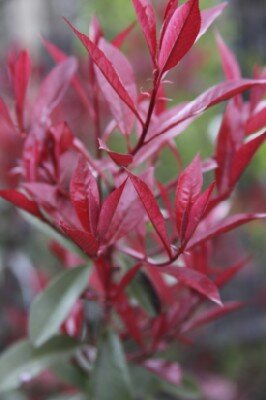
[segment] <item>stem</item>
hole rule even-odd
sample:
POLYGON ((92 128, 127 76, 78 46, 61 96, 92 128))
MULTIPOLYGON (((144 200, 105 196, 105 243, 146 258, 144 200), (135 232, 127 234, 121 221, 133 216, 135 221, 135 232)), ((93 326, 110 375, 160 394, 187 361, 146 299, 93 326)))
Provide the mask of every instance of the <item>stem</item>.
POLYGON ((147 116, 145 124, 144 124, 142 133, 138 142, 134 149, 132 150, 131 154, 134 156, 143 145, 145 141, 149 128, 152 116, 156 102, 156 98, 159 87, 161 76, 158 70, 156 70, 154 74, 154 84, 152 94, 150 100, 147 116))

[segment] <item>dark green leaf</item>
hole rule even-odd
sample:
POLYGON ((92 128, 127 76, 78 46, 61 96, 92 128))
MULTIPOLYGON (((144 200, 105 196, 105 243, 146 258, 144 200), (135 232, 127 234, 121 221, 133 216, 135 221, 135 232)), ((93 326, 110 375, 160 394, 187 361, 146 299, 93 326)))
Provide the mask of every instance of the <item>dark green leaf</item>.
POLYGON ((112 399, 119 400, 132 400, 130 381, 128 370, 124 354, 118 336, 112 331, 108 330, 104 335, 100 343, 99 343, 97 359, 91 377, 91 390, 92 400, 108 400, 112 399))
POLYGON ((37 375, 60 361, 68 358, 78 349, 79 345, 75 340, 65 336, 56 336, 40 348, 34 349, 28 340, 23 340, 16 343, 5 351, 0 358, 0 392, 2 392, 18 388, 23 382, 25 380, 31 379, 37 375))
POLYGON ((36 298, 32 304, 30 314, 29 329, 30 339, 35 346, 40 346, 56 333, 70 312, 76 301, 87 286, 89 273, 89 266, 82 266, 63 271, 58 277, 54 279, 45 290, 36 298))

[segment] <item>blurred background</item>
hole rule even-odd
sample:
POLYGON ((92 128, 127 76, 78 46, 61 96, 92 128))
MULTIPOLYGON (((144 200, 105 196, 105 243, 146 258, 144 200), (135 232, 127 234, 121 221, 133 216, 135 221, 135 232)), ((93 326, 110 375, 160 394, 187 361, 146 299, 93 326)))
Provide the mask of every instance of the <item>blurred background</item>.
MULTIPOLYGON (((245 308, 200 331, 195 338, 195 346, 182 348, 177 345, 175 350, 181 363, 202 382, 205 400, 266 400, 266 272, 265 268, 266 254, 265 238, 266 232, 264 223, 247 225, 232 236, 228 253, 252 254, 252 261, 225 290, 222 295, 226 300, 244 300, 248 303, 245 308)), ((0 0, 0 91, 5 90, 8 85, 6 78, 6 61, 9 50, 17 46, 28 48, 35 63, 43 71, 48 71, 53 64, 41 44, 42 35, 69 53, 85 54, 62 19, 63 15, 82 31, 87 32, 91 15, 97 14, 107 37, 111 38, 134 20, 134 13, 130 0, 0 0)), ((56 260, 49 252, 47 238, 32 230, 13 208, 0 201, 0 350, 4 349, 7 344, 24 335, 26 330, 26 313, 31 300, 42 284, 43 275, 53 274, 58 266, 56 260)), ((255 65, 266 65, 266 0, 229 0, 229 7, 215 25, 228 44, 236 53, 245 77, 251 77, 255 65)), ((171 79, 174 83, 168 94, 174 102, 183 99, 190 99, 223 78, 212 28, 184 61, 178 70, 172 74, 171 79)), ((234 199, 234 208, 239 211, 265 211, 266 197, 266 150, 265 145, 259 152, 242 178, 234 199)), ((186 134, 177 139, 184 165, 200 150, 201 156, 206 157, 212 154, 213 138, 218 129, 222 107, 215 107, 191 126, 186 134)), ((150 65, 138 62, 145 52, 145 44, 137 27, 124 47, 133 64, 142 86, 148 85, 150 65)), ((171 154, 164 151, 158 173, 162 181, 177 174, 176 165, 171 154)), ((47 399, 43 389, 36 389, 35 397, 28 397, 25 393, 19 392, 3 400, 47 399)), ((201 0, 202 9, 219 3, 214 0, 201 0)), ((167 0, 156 0, 155 4, 160 12, 167 0)), ((0 166, 4 156, 0 150, 0 166)), ((55 386, 50 394, 59 389, 55 386)), ((45 385, 45 377, 41 384, 45 385)))

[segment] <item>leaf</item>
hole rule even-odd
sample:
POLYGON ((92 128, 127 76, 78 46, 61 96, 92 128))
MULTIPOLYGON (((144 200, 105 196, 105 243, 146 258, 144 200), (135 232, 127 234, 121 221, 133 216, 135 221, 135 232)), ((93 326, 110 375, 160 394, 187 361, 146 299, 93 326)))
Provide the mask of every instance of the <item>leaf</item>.
POLYGON ((210 199, 210 197, 213 191, 215 186, 215 182, 209 186, 204 193, 197 198, 193 204, 189 212, 188 221, 184 240, 186 244, 190 239, 194 233, 201 220, 203 217, 210 199))
POLYGON ((65 60, 61 62, 51 71, 42 84, 37 97, 34 104, 31 114, 31 132, 39 139, 40 132, 44 132, 50 119, 50 115, 52 112, 58 105, 62 99, 64 94, 68 87, 70 83, 77 68, 77 63, 74 57, 70 57, 65 60))
POLYGON ((108 400, 112 399, 119 400, 132 400, 133 398, 131 392, 130 379, 124 353, 120 343, 119 338, 115 333, 110 330, 108 330, 104 335, 98 346, 98 353, 94 368, 91 375, 91 396, 92 400, 108 400))
POLYGON ((63 221, 60 221, 59 225, 64 234, 72 240, 78 246, 89 256, 92 257, 96 255, 98 251, 99 247, 99 244, 97 240, 94 235, 93 235, 88 232, 78 229, 67 224, 63 221))
POLYGON ((127 181, 126 179, 121 185, 112 192, 109 195, 104 202, 101 209, 99 219, 97 231, 101 239, 103 239, 103 238, 107 232, 112 222, 112 219, 118 206, 119 202, 120 199, 127 181))
MULTIPOLYGON (((93 109, 87 94, 82 85, 80 81, 76 75, 74 75, 72 79, 71 83, 76 92, 80 98, 82 102, 87 109, 92 120, 94 120, 95 116, 95 114, 94 109, 93 109)), ((42 37, 42 42, 47 51, 57 64, 67 59, 69 57, 64 52, 55 45, 47 40, 43 38, 42 37)))
POLYGON ((70 337, 62 336, 56 336, 44 345, 36 349, 33 348, 28 340, 22 340, 14 344, 1 354, 0 359, 0 393, 18 388, 22 384, 24 380, 32 379, 43 371, 51 367, 55 364, 68 358, 78 349, 80 345, 70 337))
POLYGON ((68 249, 71 253, 75 253, 86 260, 87 262, 87 258, 82 250, 70 240, 65 237, 55 229, 47 223, 23 211, 21 211, 22 217, 30 224, 36 229, 43 234, 47 236, 50 240, 52 239, 61 244, 64 248, 68 249))
POLYGON ((245 131, 247 135, 249 135, 262 129, 266 127, 266 106, 259 111, 255 113, 249 118, 246 124, 245 131))
POLYGON ((241 269, 245 267, 250 260, 250 258, 248 257, 238 262, 232 266, 228 267, 218 275, 215 279, 215 284, 218 286, 216 287, 221 287, 227 284, 241 269))
POLYGON ((139 271, 142 266, 142 263, 138 263, 129 269, 124 275, 120 281, 116 289, 116 296, 123 292, 126 288, 131 282, 139 271))
POLYGON ((162 73, 174 67, 185 55, 189 51, 196 39, 200 29, 201 20, 198 0, 188 0, 188 1, 176 9, 169 22, 164 34, 159 55, 159 68, 162 73))
POLYGON ((260 213, 262 214, 238 214, 227 218, 223 221, 211 227, 208 227, 208 230, 197 235, 195 235, 189 243, 187 249, 189 249, 206 241, 214 238, 218 236, 226 233, 242 225, 255 220, 260 219, 266 219, 266 214, 260 213))
POLYGON ((132 0, 138 19, 147 42, 148 46, 154 65, 158 64, 157 63, 157 45, 156 24, 156 17, 154 9, 152 5, 149 0, 132 0))
POLYGON ((236 81, 226 81, 212 87, 192 101, 185 105, 176 115, 169 119, 161 125, 160 135, 165 133, 169 130, 173 128, 182 122, 190 118, 201 114, 207 109, 213 106, 231 98, 255 86, 266 85, 266 80, 255 80, 241 79, 236 81))
POLYGON ((190 268, 184 267, 178 267, 168 266, 160 269, 161 273, 165 273, 175 277, 182 285, 187 286, 195 290, 199 293, 221 306, 222 304, 218 290, 215 284, 205 275, 197 271, 190 268))
POLYGON ((216 35, 216 39, 218 46, 219 51, 225 76, 229 80, 236 80, 241 78, 241 73, 240 68, 235 55, 233 53, 227 46, 220 35, 217 33, 216 35))
POLYGON ((97 227, 99 213, 100 203, 99 193, 96 179, 94 177, 85 158, 80 157, 76 168, 72 176, 70 184, 70 195, 71 201, 73 205, 81 223, 84 229, 90 234, 95 235, 97 227))
POLYGON ((200 193, 203 182, 203 179, 201 167, 201 162, 199 156, 196 156, 190 165, 183 171, 179 177, 176 192, 175 199, 176 221, 177 228, 180 236, 181 240, 183 240, 187 226, 189 218, 189 211, 192 205, 200 193))
POLYGON ((119 48, 122 46, 125 40, 132 31, 134 28, 136 24, 136 23, 134 20, 128 27, 124 29, 114 38, 113 39, 111 43, 116 47, 119 48))
POLYGON ((230 181, 231 186, 234 186, 236 182, 237 182, 244 171, 245 169, 251 161, 257 151, 261 145, 265 142, 266 138, 266 132, 265 132, 254 139, 253 139, 244 144, 235 154, 232 163, 230 181))
POLYGON ((3 121, 1 120, 4 120, 7 126, 11 127, 12 128, 14 127, 10 114, 9 110, 3 99, 0 96, 0 108, 1 124, 3 121))
POLYGON ((5 190, 0 190, 0 197, 10 202, 21 209, 43 220, 43 217, 36 202, 31 200, 27 198, 25 194, 14 189, 9 189, 5 190))
MULTIPOLYGON (((119 95, 98 68, 95 73, 102 92, 117 123, 119 128, 124 135, 127 135, 131 133, 135 120, 135 116, 131 109, 121 99, 119 95)), ((123 86, 127 92, 133 104, 137 104, 138 100, 137 91, 134 74, 132 67, 128 60, 120 50, 102 38, 99 42, 99 49, 104 52, 105 56, 110 60, 112 60, 112 65, 115 69, 123 86)))
POLYGON ((225 303, 221 309, 221 307, 217 308, 213 308, 209 310, 203 312, 198 316, 187 323, 182 329, 182 333, 186 333, 198 328, 219 318, 226 315, 231 312, 238 310, 246 304, 242 302, 233 301, 231 302, 225 303))
POLYGON ((103 51, 84 34, 80 33, 66 18, 65 20, 76 35, 81 41, 85 47, 88 51, 93 61, 97 66, 102 73, 118 95, 132 111, 140 121, 142 121, 135 107, 135 105, 122 83, 119 75, 114 67, 112 63, 106 56, 103 51))
POLYGON ((30 309, 29 330, 30 340, 35 347, 39 347, 43 344, 59 331, 61 325, 70 313, 74 305, 88 284, 89 271, 89 267, 80 266, 64 271, 50 283, 43 292, 39 294, 32 304, 30 309))
POLYGON ((110 150, 104 142, 100 139, 98 139, 99 143, 100 149, 106 151, 110 157, 118 166, 125 167, 129 166, 133 160, 133 156, 130 154, 124 154, 115 152, 110 150))
POLYGON ((179 364, 159 359, 151 359, 144 362, 143 365, 147 370, 153 373, 163 379, 174 385, 179 386, 181 382, 182 378, 182 372, 180 367, 179 364))
POLYGON ((64 361, 65 362, 57 363, 50 368, 50 369, 56 376, 57 377, 64 382, 86 393, 88 390, 89 385, 87 373, 80 367, 71 363, 67 363, 64 361))
POLYGON ((128 173, 130 179, 143 205, 154 228, 161 240, 166 250, 171 258, 171 250, 169 240, 167 233, 164 219, 160 209, 156 202, 154 197, 149 188, 147 184, 138 177, 130 173, 128 173))
POLYGON ((31 72, 31 63, 28 51, 21 51, 19 54, 15 64, 14 73, 14 88, 16 100, 16 110, 18 118, 21 124, 21 129, 23 126, 23 115, 25 98, 31 72))
POLYGON ((213 23, 221 14, 228 4, 229 3, 225 2, 222 3, 215 6, 202 11, 201 14, 201 26, 200 31, 197 38, 197 41, 206 33, 209 28, 213 23))

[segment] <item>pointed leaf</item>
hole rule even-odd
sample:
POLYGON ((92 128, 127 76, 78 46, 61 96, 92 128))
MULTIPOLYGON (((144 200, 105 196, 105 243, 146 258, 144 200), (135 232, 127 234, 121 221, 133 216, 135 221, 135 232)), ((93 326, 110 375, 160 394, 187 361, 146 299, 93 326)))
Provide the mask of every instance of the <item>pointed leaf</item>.
POLYGON ((266 132, 253 139, 246 143, 238 150, 234 156, 232 164, 231 171, 230 182, 232 186, 237 182, 247 166, 248 166, 255 154, 259 148, 266 140, 266 132))
POLYGON ((116 47, 119 48, 121 48, 126 38, 127 38, 134 28, 136 24, 136 23, 134 20, 128 27, 124 29, 113 39, 111 43, 116 47))
POLYGON ((195 290, 212 301, 216 303, 221 306, 222 305, 219 293, 217 288, 215 284, 205 275, 195 270, 185 267, 180 267, 166 266, 159 270, 162 272, 171 275, 178 279, 178 280, 182 285, 187 286, 195 290))
POLYGON ((214 183, 208 188, 207 188, 205 192, 196 199, 191 208, 189 212, 187 228, 186 229, 184 240, 186 244, 190 239, 194 233, 201 220, 203 217, 207 207, 211 195, 214 189, 215 185, 215 183, 214 183))
POLYGON ((189 0, 179 7, 177 9, 172 16, 165 31, 161 46, 159 57, 159 68, 162 73, 174 67, 185 55, 189 51, 196 39, 200 29, 201 20, 198 0, 189 0))
POLYGON ((254 133, 266 127, 266 107, 265 107, 253 115, 249 118, 246 124, 245 130, 247 135, 254 133))
POLYGON ((50 120, 50 115, 52 112, 58 105, 62 99, 65 92, 66 91, 77 68, 77 63, 74 57, 69 57, 69 58, 57 65, 49 74, 44 81, 40 89, 36 100, 35 100, 31 115, 31 130, 34 135, 38 136, 40 131, 43 132, 46 128, 50 120))
POLYGON ((112 160, 119 166, 126 167, 133 161, 133 156, 130 154, 124 154, 115 152, 110 150, 104 142, 100 139, 99 138, 99 143, 100 147, 99 148, 107 152, 112 160))
POLYGON ((193 319, 186 324, 182 330, 182 333, 186 333, 202 326, 226 315, 234 311, 238 310, 245 305, 243 302, 238 302, 234 301, 236 302, 230 302, 223 304, 223 307, 215 308, 208 310, 204 312, 199 316, 194 319, 193 319))
POLYGON ((30 340, 34 346, 38 347, 43 344, 59 331, 61 325, 70 313, 74 305, 88 284, 89 271, 89 267, 81 266, 64 271, 50 283, 43 292, 39 294, 32 304, 30 312, 29 329, 30 340))
POLYGON ((21 209, 43 220, 43 217, 36 202, 29 199, 27 198, 25 194, 14 189, 9 189, 5 190, 0 190, 0 197, 10 202, 21 209))
POLYGON ((131 400, 133 399, 130 386, 130 379, 124 353, 118 336, 112 331, 108 330, 103 337, 99 344, 96 362, 91 376, 91 395, 93 400, 108 400, 112 399, 119 400, 131 400))
POLYGON ((70 337, 62 336, 56 336, 44 345, 35 350, 28 340, 21 340, 13 345, 0 355, 0 393, 18 388, 23 382, 33 378, 45 370, 51 367, 55 364, 69 358, 73 355, 80 345, 70 337))
POLYGON ((148 185, 139 178, 133 174, 129 173, 130 180, 133 184, 136 191, 142 203, 145 208, 151 222, 154 228, 161 240, 167 252, 171 257, 171 251, 168 237, 167 233, 164 219, 160 209, 156 202, 154 197, 149 188, 148 185))
POLYGON ((97 227, 100 203, 99 193, 96 179, 94 178, 87 162, 84 158, 80 158, 71 180, 70 187, 70 195, 72 203, 74 206, 75 210, 84 229, 91 234, 95 235, 97 227))
POLYGON ((103 51, 84 34, 80 32, 67 20, 66 21, 76 35, 81 41, 85 47, 88 51, 93 61, 94 62, 118 95, 133 112, 140 121, 141 119, 135 107, 135 105, 122 83, 118 73, 117 72, 112 63, 106 56, 103 51))
POLYGON ((109 195, 104 202, 101 209, 100 213, 98 226, 97 230, 100 237, 101 238, 103 238, 108 230, 112 222, 112 219, 118 206, 119 202, 125 186, 126 184, 126 179, 121 185, 112 192, 109 195))
MULTIPOLYGON (((96 69, 96 76, 102 92, 118 125, 118 126, 122 133, 126 135, 131 133, 135 119, 135 115, 125 102, 121 100, 120 96, 108 81, 99 69, 96 69)), ((132 67, 128 60, 120 50, 102 38, 99 42, 99 49, 104 52, 105 56, 110 60, 112 60, 112 64, 116 71, 122 84, 130 98, 133 104, 137 104, 138 100, 137 91, 134 74, 132 67)))
POLYGON ((239 65, 237 61, 236 57, 232 51, 228 48, 220 34, 216 34, 216 39, 218 46, 219 51, 225 76, 229 80, 236 80, 241 78, 241 73, 239 65))
POLYGON ((97 240, 92 234, 70 226, 64 222, 60 221, 59 225, 64 234, 68 237, 88 255, 91 257, 95 256, 97 253, 99 248, 99 244, 97 240))
POLYGON ((155 66, 157 62, 156 60, 157 56, 157 46, 156 23, 156 17, 154 9, 152 5, 149 0, 132 0, 137 16, 143 32, 146 39, 151 56, 155 66))
POLYGON ((200 31, 197 38, 197 41, 206 33, 209 28, 218 17, 222 14, 223 10, 227 7, 228 3, 226 2, 222 2, 224 3, 218 4, 218 5, 202 11, 201 14, 201 26, 200 31))
POLYGON ((208 230, 199 234, 194 236, 188 244, 188 249, 214 238, 218 236, 226 233, 242 225, 255 220, 260 219, 266 219, 266 214, 260 213, 262 214, 238 214, 227 218, 223 221, 211 227, 208 227, 208 230))
POLYGON ((192 162, 181 174, 178 181, 175 198, 176 222, 178 231, 181 239, 181 241, 184 237, 188 222, 188 214, 191 207, 194 202, 199 195, 202 187, 203 181, 201 166, 201 162, 199 156, 196 156, 192 162))

